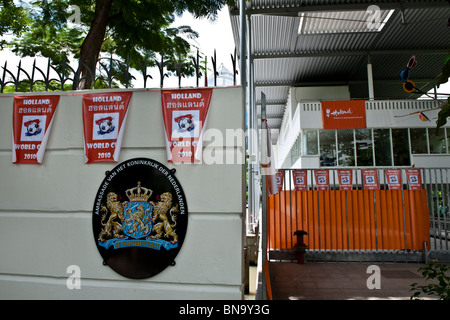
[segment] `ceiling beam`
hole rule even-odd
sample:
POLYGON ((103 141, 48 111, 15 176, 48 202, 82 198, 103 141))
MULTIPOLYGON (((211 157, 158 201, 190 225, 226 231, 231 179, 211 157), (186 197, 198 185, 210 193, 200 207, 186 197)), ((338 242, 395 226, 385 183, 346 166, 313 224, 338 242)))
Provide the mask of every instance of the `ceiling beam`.
MULTIPOLYGON (((366 84, 368 80, 351 80, 347 81, 313 81, 309 82, 289 81, 275 81, 271 82, 269 81, 259 82, 255 82, 255 87, 300 87, 323 86, 336 86, 362 84, 366 84)), ((397 84, 401 83, 401 78, 397 79, 382 79, 374 80, 375 84, 379 83, 386 84, 397 84)), ((416 83, 427 83, 432 82, 437 79, 431 78, 427 78, 425 79, 411 79, 416 83)), ((279 104, 278 102, 274 104, 279 104)))
POLYGON ((409 55, 413 54, 418 55, 447 55, 450 49, 446 48, 438 48, 436 49, 412 49, 390 50, 370 50, 348 51, 340 51, 318 52, 303 52, 291 53, 287 52, 283 53, 252 53, 252 59, 255 60, 271 59, 294 58, 315 58, 328 57, 355 56, 359 56, 392 55, 409 55))
MULTIPOLYGON (((420 1, 410 1, 406 2, 402 0, 388 2, 382 1, 373 1, 365 3, 341 3, 331 5, 329 4, 320 4, 300 5, 284 6, 260 8, 251 7, 246 9, 246 13, 249 15, 254 15, 258 14, 263 15, 294 16, 298 16, 300 12, 315 12, 338 11, 365 11, 371 5, 375 5, 379 6, 381 10, 401 9, 440 8, 444 7, 448 8, 449 4, 448 0, 420 1)), ((239 8, 234 8, 230 10, 230 15, 239 15, 239 8)))

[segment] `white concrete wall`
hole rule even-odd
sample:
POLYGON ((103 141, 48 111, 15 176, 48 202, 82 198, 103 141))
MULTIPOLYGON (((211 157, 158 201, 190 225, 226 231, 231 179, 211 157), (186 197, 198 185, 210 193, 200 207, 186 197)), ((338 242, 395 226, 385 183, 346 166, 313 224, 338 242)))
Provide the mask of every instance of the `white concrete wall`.
MULTIPOLYGON (((43 164, 39 165, 23 164, 12 164, 11 157, 13 94, 0 94, 0 299, 227 299, 241 299, 243 295, 243 225, 242 214, 245 207, 243 189, 244 166, 237 161, 231 164, 187 164, 175 165, 167 163, 163 126, 160 90, 135 90, 131 102, 119 162, 136 157, 147 157, 160 162, 170 168, 175 167, 177 177, 185 191, 189 212, 188 227, 184 243, 176 259, 176 266, 170 266, 158 275, 144 280, 133 280, 120 276, 107 266, 102 266, 102 259, 96 247, 92 229, 92 210, 95 197, 106 171, 115 167, 117 163, 103 163, 85 164, 82 133, 82 92, 56 93, 62 95, 56 113, 43 164), (69 265, 78 265, 81 269, 81 289, 69 290, 66 285, 67 278, 72 274, 66 271, 69 265)), ((225 129, 243 129, 243 109, 241 103, 241 88, 214 89, 209 112, 207 128, 216 128, 226 137, 225 129)), ((205 151, 210 152, 213 147, 216 156, 220 154, 244 154, 244 145, 237 146, 231 141, 226 142, 210 139, 213 143, 205 142, 205 151)))

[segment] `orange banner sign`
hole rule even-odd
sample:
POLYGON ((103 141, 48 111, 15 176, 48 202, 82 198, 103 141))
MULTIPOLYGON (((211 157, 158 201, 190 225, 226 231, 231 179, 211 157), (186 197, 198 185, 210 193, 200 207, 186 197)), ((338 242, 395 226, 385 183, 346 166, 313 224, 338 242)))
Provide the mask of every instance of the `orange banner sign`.
POLYGON ((362 169, 362 171, 364 190, 379 190, 378 176, 377 171, 376 169, 362 169))
POLYGON ((307 189, 307 171, 305 170, 293 170, 292 173, 295 189, 297 191, 306 191, 307 189))
POLYGON ((339 186, 339 190, 343 191, 347 191, 352 190, 353 178, 353 171, 351 170, 338 170, 339 186))
POLYGON ((400 169, 386 169, 385 171, 386 179, 388 184, 389 190, 401 190, 402 188, 401 172, 400 169))
POLYGON ((422 185, 420 169, 414 168, 416 169, 405 169, 405 170, 407 177, 409 188, 411 190, 420 190, 422 189, 422 185))
POLYGON ((315 178, 317 187, 317 190, 322 191, 328 191, 329 189, 329 171, 327 170, 315 170, 314 173, 315 178))
POLYGON ((341 129, 366 128, 365 100, 353 100, 351 101, 322 101, 321 104, 322 115, 323 129, 341 129))

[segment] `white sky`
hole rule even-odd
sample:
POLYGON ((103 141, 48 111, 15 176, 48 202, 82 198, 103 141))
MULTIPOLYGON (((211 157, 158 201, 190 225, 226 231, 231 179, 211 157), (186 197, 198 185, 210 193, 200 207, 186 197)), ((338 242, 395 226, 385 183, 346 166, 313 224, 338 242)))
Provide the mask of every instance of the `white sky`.
MULTIPOLYGON (((232 63, 231 56, 234 52, 235 46, 231 26, 228 8, 227 6, 220 11, 216 20, 215 21, 211 21, 205 18, 203 19, 194 19, 192 15, 186 12, 182 17, 176 18, 174 25, 175 26, 187 25, 199 33, 199 38, 190 42, 199 48, 202 53, 208 57, 208 75, 212 73, 212 62, 211 58, 214 54, 214 49, 216 49, 217 68, 222 62, 231 72, 232 68, 232 63)), ((171 87, 178 87, 178 77, 171 77, 174 79, 166 78, 165 83, 171 87)), ((190 79, 182 78, 182 86, 188 85, 195 86, 195 76, 190 79)), ((204 85, 204 79, 200 78, 200 85, 204 85)), ((159 72, 152 76, 157 77, 159 82, 159 72)))
MULTIPOLYGON (((199 38, 191 43, 200 48, 201 52, 208 57, 208 66, 209 70, 208 75, 212 73, 212 65, 211 58, 214 53, 214 49, 216 49, 217 61, 217 68, 222 62, 231 72, 232 68, 231 54, 234 54, 235 45, 232 33, 231 25, 227 6, 219 12, 217 20, 213 22, 207 19, 194 19, 189 13, 185 13, 182 17, 177 17, 174 24, 175 26, 186 25, 190 26, 199 33, 199 38)), ((14 70, 20 59, 7 51, 2 51, 0 54, 0 68, 4 66, 6 60, 8 63, 8 69, 14 70)), ((159 75, 159 70, 150 70, 150 73, 153 78, 148 80, 147 87, 154 88, 159 87, 160 76, 159 75)), ((22 66, 27 72, 31 72, 33 62, 35 58, 22 58, 22 66)), ((164 80, 165 87, 178 87, 178 77, 172 76, 164 80)), ((182 87, 191 86, 195 86, 195 77, 181 79, 182 87)), ((137 88, 143 87, 142 75, 136 71, 133 74, 137 80, 133 85, 137 88)), ((440 86, 437 92, 450 93, 450 82, 440 86)), ((37 65, 46 71, 47 59, 43 58, 37 58, 37 65)), ((203 86, 204 82, 204 78, 200 78, 200 85, 203 86)), ((17 72, 13 71, 14 75, 17 72)), ((73 66, 75 68, 76 62, 73 66)), ((434 92, 433 89, 430 94, 434 92)))

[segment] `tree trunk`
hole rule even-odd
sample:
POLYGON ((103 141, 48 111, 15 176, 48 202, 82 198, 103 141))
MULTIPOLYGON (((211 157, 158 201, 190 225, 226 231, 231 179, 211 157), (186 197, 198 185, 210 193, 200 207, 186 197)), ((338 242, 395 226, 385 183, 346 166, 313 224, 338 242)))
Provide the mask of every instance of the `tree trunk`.
POLYGON ((80 60, 79 60, 81 71, 81 80, 78 84, 78 89, 89 89, 92 85, 93 81, 95 81, 95 70, 97 62, 104 39, 108 22, 109 14, 111 6, 113 0, 104 0, 102 1, 97 1, 95 16, 88 33, 82 44, 80 52, 80 60))

